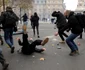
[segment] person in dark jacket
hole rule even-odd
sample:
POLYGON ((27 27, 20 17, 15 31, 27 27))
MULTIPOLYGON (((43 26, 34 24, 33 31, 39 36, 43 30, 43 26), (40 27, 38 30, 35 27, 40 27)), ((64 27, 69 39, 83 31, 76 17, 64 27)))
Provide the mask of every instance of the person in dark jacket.
MULTIPOLYGON (((81 22, 82 24, 85 32, 85 10, 82 15, 82 13, 77 13, 77 14, 80 18, 79 22, 80 20, 80 24, 81 22), (81 16, 79 16, 79 15, 80 15, 81 16)), ((82 33, 83 34, 82 32, 79 37, 78 38, 78 39, 82 39, 82 35, 83 37, 82 33)))
POLYGON ((44 40, 40 40, 40 39, 34 41, 30 40, 28 40, 28 35, 26 31, 26 26, 23 26, 23 32, 24 30, 22 37, 23 42, 21 42, 20 38, 17 39, 20 46, 22 46, 21 51, 23 54, 28 55, 33 54, 31 53, 36 52, 40 53, 46 50, 44 49, 46 48, 41 48, 41 49, 36 47, 36 46, 41 45, 43 46, 48 42, 49 38, 45 38, 44 40), (31 41, 31 42, 30 43, 30 41, 31 41))
POLYGON ((27 20, 28 22, 28 17, 26 13, 21 17, 23 17, 23 21, 24 25, 28 26, 27 25, 28 23, 27 20))
POLYGON ((78 21, 74 15, 74 12, 73 12, 69 10, 67 10, 64 15, 68 17, 68 22, 64 27, 60 29, 60 33, 61 33, 67 29, 70 28, 71 30, 71 34, 67 37, 66 42, 70 49, 71 49, 71 53, 69 55, 73 56, 74 55, 79 53, 78 50, 79 50, 78 47, 73 40, 77 37, 82 33, 83 29, 80 25, 78 21))
POLYGON ((7 6, 6 8, 6 12, 5 10, 1 15, 0 20, 0 25, 1 23, 3 28, 4 34, 4 38, 7 44, 11 49, 11 53, 14 53, 14 49, 15 49, 13 41, 13 37, 12 37, 14 29, 15 25, 16 27, 16 22, 17 22, 19 18, 17 16, 13 11, 11 7, 7 6), (13 16, 13 19, 10 19, 12 18, 13 16), (8 17, 10 16, 11 18, 8 17))
POLYGON ((33 28, 33 15, 31 15, 30 19, 31 23, 31 27, 33 28))
POLYGON ((35 28, 36 26, 37 34, 38 39, 40 37, 39 34, 39 18, 36 12, 35 11, 33 18, 32 17, 33 23, 33 32, 35 37, 35 28))
POLYGON ((52 14, 52 16, 57 18, 56 23, 58 29, 58 33, 61 39, 62 39, 61 43, 64 43, 64 39, 63 34, 66 38, 67 37, 69 36, 63 32, 61 33, 59 33, 59 31, 63 26, 64 28, 64 24, 65 26, 67 22, 66 23, 66 19, 64 15, 59 11, 58 12, 54 11, 52 14))

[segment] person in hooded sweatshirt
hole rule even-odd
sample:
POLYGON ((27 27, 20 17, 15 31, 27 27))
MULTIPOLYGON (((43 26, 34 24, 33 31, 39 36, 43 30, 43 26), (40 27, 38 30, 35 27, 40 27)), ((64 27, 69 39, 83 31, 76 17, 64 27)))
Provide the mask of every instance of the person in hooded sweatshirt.
POLYGON ((64 31, 69 28, 71 30, 71 34, 67 37, 66 42, 69 47, 71 50, 70 54, 68 55, 72 56, 76 54, 79 54, 79 50, 78 47, 74 41, 76 38, 77 37, 82 33, 83 29, 80 25, 80 24, 76 18, 73 11, 67 10, 66 11, 64 14, 66 17, 67 15, 68 21, 68 22, 64 27, 60 29, 60 33, 62 33, 64 31))
POLYGON ((68 37, 68 35, 63 32, 61 33, 59 32, 62 27, 65 27, 63 26, 67 24, 65 16, 59 11, 58 12, 54 11, 52 14, 52 16, 57 18, 56 23, 58 29, 58 33, 62 41, 59 43, 64 43, 65 41, 64 37, 62 36, 68 37))

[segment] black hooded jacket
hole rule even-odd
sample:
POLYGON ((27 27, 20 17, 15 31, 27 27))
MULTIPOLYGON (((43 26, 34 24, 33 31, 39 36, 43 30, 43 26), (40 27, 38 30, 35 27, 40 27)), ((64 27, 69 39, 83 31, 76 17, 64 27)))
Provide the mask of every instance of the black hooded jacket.
POLYGON ((61 30, 60 28, 60 32, 62 32, 69 28, 70 28, 72 33, 77 34, 79 34, 83 32, 83 29, 80 25, 77 19, 73 13, 74 12, 71 12, 68 18, 68 22, 61 30))
POLYGON ((29 55, 33 53, 34 51, 33 45, 30 44, 28 40, 28 34, 24 34, 23 32, 22 38, 23 42, 21 42, 20 38, 18 41, 19 45, 23 46, 22 47, 21 52, 26 55, 29 55))
POLYGON ((33 26, 38 26, 39 24, 39 18, 37 14, 38 13, 34 13, 34 14, 33 18, 32 16, 33 26))
POLYGON ((2 13, 0 18, 0 24, 2 24, 4 30, 5 28, 13 28, 14 26, 16 26, 16 23, 19 19, 17 16, 12 10, 8 10, 2 13), (9 15, 13 16, 14 19, 12 20, 8 16, 9 15), (12 25, 8 25, 10 22, 12 25), (13 26, 12 26, 13 25, 13 26))
POLYGON ((59 11, 58 12, 54 11, 52 14, 52 16, 57 18, 56 23, 57 27, 60 28, 62 28, 65 24, 66 26, 67 21, 66 23, 66 19, 64 15, 59 11))

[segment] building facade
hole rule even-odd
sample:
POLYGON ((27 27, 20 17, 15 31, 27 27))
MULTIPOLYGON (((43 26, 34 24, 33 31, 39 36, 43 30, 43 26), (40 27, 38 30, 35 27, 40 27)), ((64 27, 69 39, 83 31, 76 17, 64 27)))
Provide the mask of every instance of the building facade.
POLYGON ((76 11, 85 11, 85 0, 78 0, 78 3, 76 11))
POLYGON ((52 16, 51 17, 52 12, 56 10, 57 12, 57 10, 62 11, 63 11, 63 6, 62 5, 63 1, 62 3, 63 0, 34 0, 33 6, 33 10, 32 11, 34 12, 32 13, 37 12, 41 20, 45 19, 46 17, 48 21, 49 20, 50 20, 52 16))
MULTIPOLYGON (((41 20, 44 18, 51 19, 52 15, 51 17, 52 12, 56 10, 57 11, 65 12, 64 11, 65 9, 63 3, 64 0, 34 0, 33 3, 33 8, 32 12, 35 13, 33 12, 37 12, 41 20)), ((78 0, 78 5, 76 11, 84 11, 85 9, 85 0, 78 0)))

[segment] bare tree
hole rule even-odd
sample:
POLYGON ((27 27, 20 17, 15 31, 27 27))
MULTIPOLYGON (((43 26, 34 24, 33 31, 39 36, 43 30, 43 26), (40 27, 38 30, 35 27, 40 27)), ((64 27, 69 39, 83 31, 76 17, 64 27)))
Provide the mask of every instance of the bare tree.
POLYGON ((16 0, 18 1, 18 5, 22 8, 24 9, 28 9, 32 8, 32 1, 34 0, 16 0))

